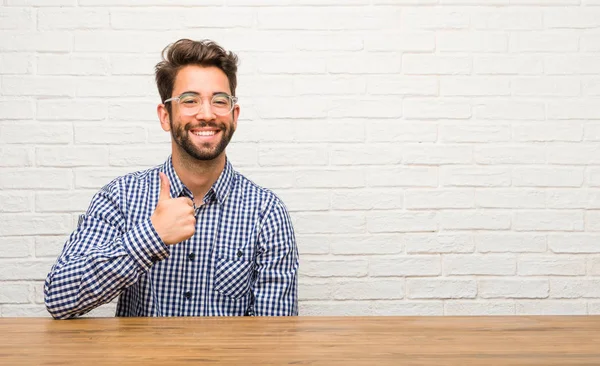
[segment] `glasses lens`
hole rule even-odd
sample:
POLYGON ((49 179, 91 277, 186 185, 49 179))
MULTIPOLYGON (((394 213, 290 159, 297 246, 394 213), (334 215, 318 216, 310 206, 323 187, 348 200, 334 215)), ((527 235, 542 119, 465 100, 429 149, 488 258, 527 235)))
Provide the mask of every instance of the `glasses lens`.
POLYGON ((232 101, 230 97, 226 95, 215 95, 212 99, 211 105, 214 113, 218 115, 224 115, 229 113, 232 109, 233 105, 232 101))
POLYGON ((182 114, 187 115, 193 115, 197 113, 201 104, 201 100, 198 96, 194 96, 188 95, 190 96, 182 96, 179 100, 179 104, 182 114))

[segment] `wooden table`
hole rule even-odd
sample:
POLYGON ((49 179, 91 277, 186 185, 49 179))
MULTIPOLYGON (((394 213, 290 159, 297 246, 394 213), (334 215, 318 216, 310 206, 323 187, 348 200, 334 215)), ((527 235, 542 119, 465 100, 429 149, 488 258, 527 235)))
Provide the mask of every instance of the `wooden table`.
POLYGON ((151 365, 196 364, 325 365, 600 365, 600 316, 526 316, 520 317, 303 317, 281 318, 94 318, 60 321, 42 318, 0 318, 0 364, 13 365, 151 365))

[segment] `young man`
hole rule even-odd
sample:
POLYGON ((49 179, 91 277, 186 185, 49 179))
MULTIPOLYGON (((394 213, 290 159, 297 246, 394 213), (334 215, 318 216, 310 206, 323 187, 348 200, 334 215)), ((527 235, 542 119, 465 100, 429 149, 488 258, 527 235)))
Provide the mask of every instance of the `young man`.
POLYGON ((45 281, 45 305, 53 317, 61 319, 79 316, 119 296, 116 316, 263 316, 298 315, 297 284, 298 253, 291 221, 283 203, 271 192, 258 186, 234 170, 226 157, 225 150, 236 128, 240 110, 235 96, 237 64, 237 56, 212 42, 182 39, 164 49, 162 61, 156 66, 156 81, 162 101, 157 110, 162 129, 171 133, 172 154, 165 163, 149 170, 137 172, 115 179, 95 195, 86 214, 81 215, 78 226, 68 239, 60 256, 45 281))

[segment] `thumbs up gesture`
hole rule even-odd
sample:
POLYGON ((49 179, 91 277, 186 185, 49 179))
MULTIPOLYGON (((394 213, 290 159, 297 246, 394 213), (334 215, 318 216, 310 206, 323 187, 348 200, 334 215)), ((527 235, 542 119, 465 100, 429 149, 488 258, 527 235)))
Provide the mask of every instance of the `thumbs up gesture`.
POLYGON ((160 171, 160 196, 155 210, 150 219, 154 228, 164 243, 168 245, 172 245, 188 239, 195 233, 196 219, 194 213, 193 203, 191 199, 187 197, 170 198, 170 183, 167 176, 160 171))

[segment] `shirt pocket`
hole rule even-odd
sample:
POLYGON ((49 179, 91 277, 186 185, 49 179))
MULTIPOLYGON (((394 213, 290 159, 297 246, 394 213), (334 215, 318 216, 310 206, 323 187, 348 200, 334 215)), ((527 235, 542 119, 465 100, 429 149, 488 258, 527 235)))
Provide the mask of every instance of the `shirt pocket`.
POLYGON ((247 260, 232 259, 224 257, 218 257, 216 262, 214 284, 215 290, 225 296, 235 299, 239 299, 243 297, 249 292, 251 285, 252 262, 247 260))

